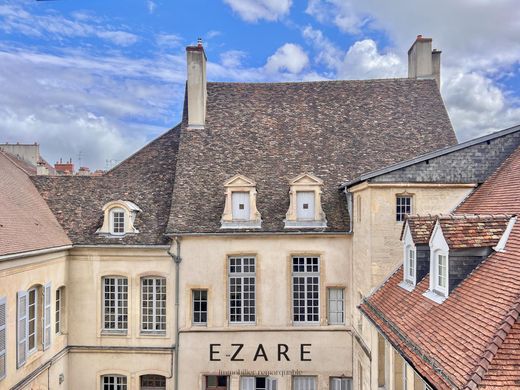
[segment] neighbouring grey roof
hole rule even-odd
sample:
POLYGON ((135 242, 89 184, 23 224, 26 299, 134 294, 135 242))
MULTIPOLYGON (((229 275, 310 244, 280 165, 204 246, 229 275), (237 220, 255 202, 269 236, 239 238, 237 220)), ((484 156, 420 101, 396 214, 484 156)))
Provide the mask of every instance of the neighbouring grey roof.
POLYGON ((103 176, 32 176, 33 181, 71 240, 75 245, 90 244, 160 245, 168 244, 169 240, 164 234, 169 214, 179 140, 179 125, 152 142, 114 168, 103 176), (134 225, 140 233, 127 235, 123 237, 109 237, 95 233, 102 224, 103 215, 102 208, 107 202, 120 199, 133 202, 143 211, 137 214, 134 225))
POLYGON ((429 152, 405 161, 399 162, 361 175, 343 183, 340 188, 348 188, 365 181, 394 182, 398 181, 409 182, 435 182, 482 183, 493 172, 497 169, 500 165, 520 144, 520 124, 503 130, 494 132, 465 142, 429 152), (465 169, 452 170, 455 167, 464 165, 465 169), (425 167, 422 163, 426 163, 430 167, 425 167))
POLYGON ((181 137, 168 233, 219 233, 225 197, 223 183, 238 172, 257 182, 257 205, 263 221, 260 232, 284 232, 284 220, 289 204, 289 180, 304 172, 312 173, 324 181, 322 202, 329 226, 325 229, 309 229, 329 232, 348 231, 349 220, 344 197, 338 190, 338 185, 349 178, 435 150, 456 144, 456 138, 437 87, 434 80, 389 79, 383 80, 303 82, 297 83, 208 83, 207 112, 205 129, 188 129, 186 122, 186 109, 181 131, 181 137))

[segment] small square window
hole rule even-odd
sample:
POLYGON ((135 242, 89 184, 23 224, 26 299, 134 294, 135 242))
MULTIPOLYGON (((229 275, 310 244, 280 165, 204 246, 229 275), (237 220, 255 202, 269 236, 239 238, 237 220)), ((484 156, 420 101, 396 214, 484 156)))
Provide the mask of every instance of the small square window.
POLYGON ((240 205, 239 203, 239 208, 240 210, 244 210, 245 208, 245 206, 242 202, 240 205))
POLYGON ((308 203, 304 203, 303 205, 303 209, 309 209, 309 204, 308 203))

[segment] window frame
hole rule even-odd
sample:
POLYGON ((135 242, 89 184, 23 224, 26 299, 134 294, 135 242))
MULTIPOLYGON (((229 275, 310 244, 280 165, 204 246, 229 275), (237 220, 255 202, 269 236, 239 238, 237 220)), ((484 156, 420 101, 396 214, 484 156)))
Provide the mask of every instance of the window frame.
POLYGON ((445 251, 441 250, 436 250, 434 253, 434 261, 433 268, 434 272, 433 279, 433 287, 434 291, 442 295, 447 296, 449 289, 449 253, 445 251), (444 270, 443 274, 439 273, 440 263, 440 257, 444 257, 445 261, 444 270), (439 282, 439 277, 444 277, 445 285, 446 286, 442 286, 439 282))
MULTIPOLYGON (((321 305, 321 279, 320 275, 321 269, 321 260, 320 256, 307 255, 303 256, 293 255, 291 258, 291 296, 292 318, 293 324, 300 325, 320 325, 321 305), (309 289, 309 287, 317 286, 316 291, 310 291, 313 292, 317 292, 317 305, 309 306, 307 296, 309 289), (317 267, 315 271, 312 262, 308 263, 308 260, 313 260, 317 259, 317 267), (317 316, 317 320, 308 320, 308 315, 317 316), (303 264, 295 264, 295 260, 303 258, 303 264), (296 291, 296 286, 303 285, 303 291, 296 291), (317 308, 317 313, 310 313, 309 308, 317 308), (304 305, 296 305, 295 302, 304 300, 304 305), (304 283, 295 283, 296 279, 302 279, 303 277, 304 283), (303 308, 303 313, 296 313, 297 308, 303 308), (300 316, 304 316, 305 320, 296 319, 297 316, 300 316), (311 267, 311 271, 307 271, 309 266, 311 267), (295 266, 298 267, 298 271, 295 271, 295 266), (302 265, 303 267, 303 271, 299 270, 302 265), (298 293, 300 293, 299 297, 294 296, 298 293), (313 281, 309 283, 309 278, 313 281), (300 296, 302 292, 304 296, 300 296)), ((312 300, 315 300, 313 296, 312 300)))
POLYGON ((416 248, 412 245, 406 245, 405 250, 405 261, 404 280, 414 285, 416 284, 417 264, 417 253, 416 248), (412 258, 411 253, 413 253, 413 267, 410 265, 412 264, 411 260, 412 258), (413 271, 411 276, 410 271, 413 271))
POLYGON ((329 386, 330 390, 353 390, 353 378, 349 377, 336 377, 333 376, 329 377, 329 386), (340 382, 339 387, 339 389, 335 388, 333 382, 336 382, 334 381, 338 381, 340 382), (344 388, 344 384, 345 380, 347 384, 346 388, 344 388))
POLYGON ((291 389, 294 390, 299 390, 296 386, 296 380, 302 378, 313 379, 313 387, 315 388, 308 390, 316 390, 318 389, 317 376, 311 375, 293 375, 291 379, 291 389))
POLYGON ((402 194, 397 194, 396 199, 395 218, 396 222, 404 222, 407 215, 413 214, 413 194, 404 193, 402 194), (400 202, 404 199, 409 199, 409 204, 403 204, 400 202), (408 208, 408 213, 407 211, 408 208))
POLYGON ((115 275, 107 275, 102 277, 102 333, 107 334, 127 334, 129 327, 129 287, 129 278, 125 276, 115 275), (114 322, 117 327, 113 328, 106 327, 107 322, 106 319, 107 314, 106 295, 107 294, 105 281, 109 279, 115 279, 114 290, 114 322), (126 306, 121 306, 119 301, 125 301, 118 298, 119 290, 118 292, 119 287, 125 287, 124 284, 120 286, 120 281, 124 280, 126 281, 126 306), (117 318, 124 315, 126 316, 126 321, 119 321, 117 318), (126 314, 119 314, 118 311, 121 307, 124 311, 126 307, 126 314), (126 323, 126 328, 119 327, 120 324, 126 323))
POLYGON ((55 334, 59 335, 63 334, 63 317, 62 315, 64 311, 64 290, 66 289, 62 286, 55 290, 55 317, 54 315, 55 334))
POLYGON ((228 389, 230 388, 230 376, 226 375, 209 374, 205 374, 204 377, 204 390, 213 389, 220 389, 224 386, 219 386, 218 383, 218 378, 222 377, 226 379, 226 383, 225 388, 228 389), (215 386, 209 387, 209 383, 208 382, 210 377, 215 377, 217 380, 217 385, 215 386))
MULTIPOLYGON (((126 222, 127 214, 125 210, 121 207, 112 207, 109 211, 109 230, 111 235, 122 236, 120 235, 125 235, 126 231, 126 222), (115 214, 122 214, 123 218, 122 219, 122 231, 117 231, 116 230, 115 214)), ((121 224, 121 220, 116 223, 121 224)), ((119 230, 119 226, 118 229, 119 230)))
POLYGON ((128 390, 128 378, 126 375, 116 374, 105 374, 100 377, 101 386, 101 390, 105 390, 105 385, 112 386, 114 390, 128 390), (112 378, 116 381, 113 383, 109 383, 105 384, 104 381, 105 379, 109 379, 112 378), (117 383, 118 378, 119 379, 124 379, 124 383, 117 383))
POLYGON ((316 220, 316 190, 296 190, 296 221, 301 222, 307 222, 316 220), (303 212, 299 207, 301 199, 304 195, 304 194, 308 196, 310 200, 312 207, 308 207, 312 210, 312 215, 308 218, 303 218, 303 212))
POLYGON ((345 325, 345 288, 343 287, 332 286, 327 288, 327 317, 329 325, 345 325), (341 321, 332 321, 332 315, 333 311, 331 309, 331 301, 332 303, 331 292, 333 291, 337 291, 341 292, 341 298, 333 298, 337 305, 340 304, 341 312, 335 312, 336 315, 341 315, 341 321))
POLYGON ((249 388, 244 388, 244 385, 248 385, 249 384, 243 382, 249 379, 253 379, 254 380, 254 384, 253 385, 254 389, 250 389, 253 390, 276 390, 277 388, 278 383, 277 379, 269 376, 252 376, 246 375, 244 376, 240 376, 239 386, 239 390, 250 390, 249 388), (265 379, 265 386, 262 388, 258 388, 257 380, 259 379, 265 379))
POLYGON ((247 222, 251 220, 251 191, 245 191, 238 190, 234 191, 231 191, 231 212, 232 222, 247 222), (239 218, 239 214, 235 214, 235 202, 240 202, 239 196, 245 197, 244 208, 244 214, 245 214, 244 218, 239 218))
POLYGON ((246 255, 241 256, 228 256, 228 322, 231 324, 237 324, 252 325, 256 324, 257 313, 256 296, 256 273, 257 265, 256 256, 246 255), (232 291, 234 286, 240 286, 240 292, 232 291), (255 271, 243 271, 246 266, 250 269, 251 265, 255 271), (240 314, 232 313, 235 308, 240 308, 240 314), (233 300, 233 294, 240 294, 240 298, 233 300), (240 306, 233 306, 233 301, 240 302, 240 306), (245 264, 245 260, 252 260, 252 264, 245 264), (254 319, 245 320, 246 315, 254 319), (241 319, 233 319, 233 316, 239 316, 241 319), (250 298, 245 297, 248 292, 250 298), (235 261, 240 260, 240 265, 235 261), (240 266, 240 271, 235 270, 240 266), (250 291, 245 291, 248 286, 250 291), (245 313, 247 307, 248 314, 245 313), (253 298, 250 297, 253 293, 253 298), (251 278, 253 283, 251 284, 251 278), (251 292, 251 286, 253 287, 251 292), (240 283, 235 282, 240 281, 240 283))
POLYGON ((27 357, 38 351, 38 338, 39 334, 38 330, 39 320, 39 312, 38 308, 40 299, 38 299, 39 291, 39 286, 34 286, 27 290, 27 341, 27 357), (31 306, 31 293, 34 293, 34 304, 33 302, 34 310, 34 318, 31 320, 31 314, 30 316, 31 306), (31 321, 34 322, 34 332, 31 333, 30 326, 31 328, 31 321), (34 344, 31 349, 31 335, 33 336, 34 344))
POLYGON ((192 299, 192 306, 191 304, 192 311, 192 315, 191 317, 192 321, 192 325, 199 326, 207 326, 208 320, 208 294, 209 296, 208 289, 195 288, 197 289, 191 289, 192 293, 191 295, 192 299), (205 301, 207 309, 203 310, 202 309, 198 310, 195 309, 195 304, 198 303, 202 305, 205 301), (205 321, 196 321, 194 316, 198 313, 201 319, 204 313, 205 315, 205 321), (198 300, 195 296, 196 293, 205 293, 205 299, 204 301, 201 296, 198 300))
POLYGON ((143 335, 162 335, 166 334, 167 324, 167 282, 166 277, 153 275, 151 276, 144 276, 140 278, 140 333, 143 335), (144 299, 145 294, 149 294, 149 291, 145 292, 145 287, 151 288, 151 299, 146 300, 151 303, 151 314, 145 314, 144 299), (152 317, 152 321, 147 321, 146 323, 151 325, 153 329, 144 329, 145 322, 144 319, 145 316, 152 317), (145 280, 152 281, 152 284, 147 286, 144 285, 145 280), (156 298, 160 294, 164 294, 164 300, 156 298), (164 293, 156 291, 164 287, 164 293), (162 308, 165 313, 160 313, 162 308), (161 329, 156 329, 158 325, 161 329))

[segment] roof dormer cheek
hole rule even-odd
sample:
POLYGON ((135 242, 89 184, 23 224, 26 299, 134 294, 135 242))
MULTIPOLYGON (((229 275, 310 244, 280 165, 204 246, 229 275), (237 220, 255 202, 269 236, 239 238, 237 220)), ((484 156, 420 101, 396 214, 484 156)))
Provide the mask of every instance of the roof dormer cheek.
POLYGON ((225 193, 225 202, 224 209, 221 220, 221 229, 252 229, 261 228, 261 216, 257 209, 256 202, 257 191, 256 190, 256 182, 242 175, 237 174, 224 183, 225 193))
POLYGON ((134 225, 137 214, 142 210, 135 204, 133 202, 121 200, 107 202, 103 207, 103 224, 96 232, 97 234, 101 234, 118 237, 119 236, 123 236, 129 234, 135 234, 139 233, 138 229, 134 225))

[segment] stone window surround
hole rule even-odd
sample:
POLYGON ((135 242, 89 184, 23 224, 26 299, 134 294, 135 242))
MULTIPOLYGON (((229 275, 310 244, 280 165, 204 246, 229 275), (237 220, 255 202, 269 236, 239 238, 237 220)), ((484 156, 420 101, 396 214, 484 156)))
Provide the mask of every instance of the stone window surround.
POLYGON ((322 188, 324 184, 322 180, 315 176, 309 173, 303 173, 289 181, 290 190, 289 193, 290 201, 289 208, 286 214, 285 223, 285 228, 322 228, 327 227, 327 221, 324 213, 322 209, 321 200, 322 188), (314 220, 299 220, 297 213, 297 192, 314 192, 315 197, 314 200, 315 216, 314 220))
POLYGON ((135 228, 134 224, 137 213, 142 211, 137 205, 130 201, 118 200, 107 202, 103 207, 102 210, 104 214, 103 225, 95 232, 98 234, 104 234, 111 236, 121 237, 127 234, 135 234, 139 233, 139 230, 135 228), (112 227, 112 212, 122 210, 125 214, 124 222, 125 226, 123 233, 114 233, 112 227))
POLYGON ((248 229, 261 228, 261 216, 257 209, 256 202, 256 197, 257 193, 256 188, 256 182, 241 174, 237 174, 224 183, 225 191, 225 205, 221 220, 221 229, 248 229), (232 194, 235 192, 244 192, 249 193, 249 202, 250 218, 246 221, 233 219, 233 215, 232 194))

